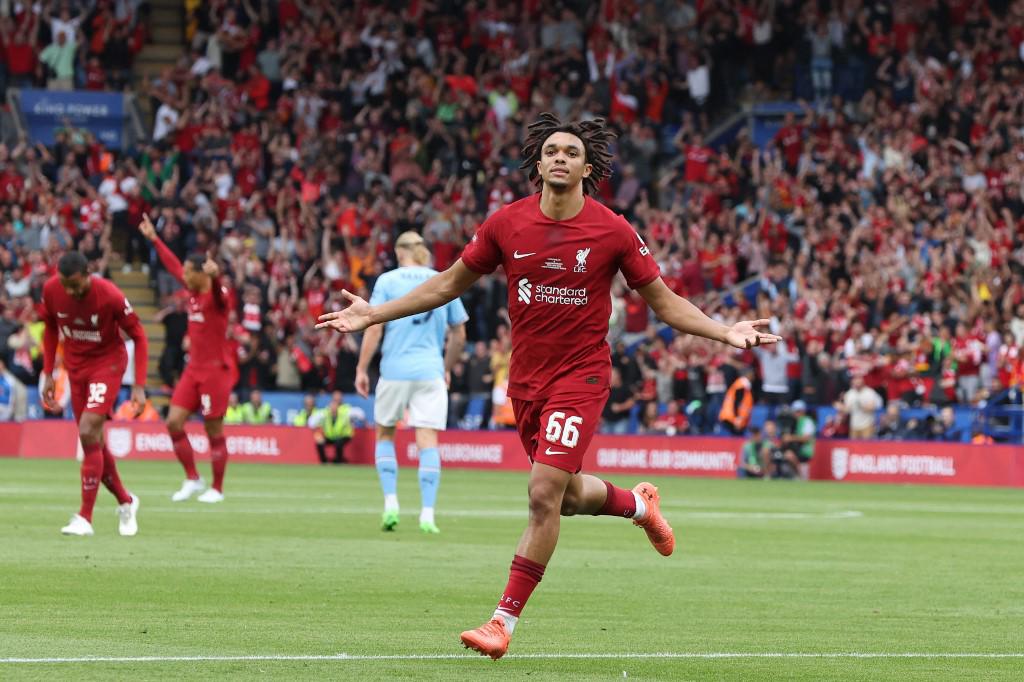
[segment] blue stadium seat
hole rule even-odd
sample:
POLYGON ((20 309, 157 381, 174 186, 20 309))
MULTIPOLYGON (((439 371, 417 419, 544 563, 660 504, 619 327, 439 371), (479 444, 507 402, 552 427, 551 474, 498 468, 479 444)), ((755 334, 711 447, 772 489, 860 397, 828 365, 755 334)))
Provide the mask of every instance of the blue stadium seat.
POLYGON ((485 399, 478 396, 470 398, 467 404, 465 413, 459 424, 459 428, 469 430, 484 428, 488 425, 483 425, 483 418, 486 404, 485 399))

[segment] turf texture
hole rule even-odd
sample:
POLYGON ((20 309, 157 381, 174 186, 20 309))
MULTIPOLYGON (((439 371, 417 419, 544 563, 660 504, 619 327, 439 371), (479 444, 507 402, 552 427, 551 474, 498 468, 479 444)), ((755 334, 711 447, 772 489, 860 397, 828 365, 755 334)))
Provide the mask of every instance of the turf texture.
MULTIPOLYGON (((462 649, 457 634, 487 620, 504 585, 517 538, 525 523, 526 475, 445 470, 438 505, 439 536, 419 533, 416 471, 401 471, 402 522, 393 534, 379 531, 381 497, 373 468, 230 464, 224 504, 171 503, 182 476, 174 463, 121 462, 122 479, 142 500, 139 537, 118 537, 113 498, 101 490, 92 538, 62 537, 58 530, 78 507, 77 465, 72 461, 0 459, 0 679, 395 679, 426 680, 798 679, 911 680, 1024 679, 1024 504, 1017 490, 661 478, 662 507, 678 534, 676 555, 663 559, 649 546, 642 531, 621 518, 564 518, 560 545, 513 638, 509 656, 495 663, 462 649), (142 660, 42 662, 95 657, 142 660)), ((612 481, 630 487, 638 479, 616 475, 612 481)))

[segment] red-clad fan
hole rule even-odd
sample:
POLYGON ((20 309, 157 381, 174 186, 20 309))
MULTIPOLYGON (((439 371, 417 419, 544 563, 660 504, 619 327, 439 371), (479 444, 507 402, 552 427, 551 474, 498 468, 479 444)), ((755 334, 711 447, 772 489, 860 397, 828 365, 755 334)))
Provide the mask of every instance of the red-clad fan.
POLYGON ((226 339, 231 308, 229 291, 220 282, 218 265, 211 259, 202 255, 189 256, 184 265, 161 240, 148 216, 144 216, 138 230, 153 244, 165 269, 189 291, 188 321, 189 361, 175 388, 166 422, 175 452, 185 471, 186 478, 179 490, 171 496, 173 501, 183 501, 199 493, 199 502, 214 503, 223 501, 223 481, 228 456, 223 429, 223 420, 231 391, 237 380, 237 366, 226 339), (201 413, 209 441, 214 480, 208 491, 196 468, 194 451, 184 429, 185 421, 196 412, 201 413))
POLYGON ((104 443, 104 423, 112 412, 128 362, 128 354, 120 332, 124 330, 135 343, 135 383, 131 394, 139 413, 146 403, 144 387, 147 375, 148 343, 142 324, 124 294, 110 281, 89 274, 87 260, 81 253, 74 251, 63 255, 58 264, 58 274, 50 278, 43 287, 44 355, 44 383, 42 397, 46 408, 57 413, 61 410, 54 400, 55 384, 53 376, 59 339, 63 341, 63 362, 70 378, 72 410, 78 425, 83 454, 81 469, 81 508, 61 531, 67 535, 93 535, 92 514, 100 482, 118 499, 119 534, 132 537, 138 530, 136 515, 140 500, 125 489, 119 477, 114 459, 104 443))

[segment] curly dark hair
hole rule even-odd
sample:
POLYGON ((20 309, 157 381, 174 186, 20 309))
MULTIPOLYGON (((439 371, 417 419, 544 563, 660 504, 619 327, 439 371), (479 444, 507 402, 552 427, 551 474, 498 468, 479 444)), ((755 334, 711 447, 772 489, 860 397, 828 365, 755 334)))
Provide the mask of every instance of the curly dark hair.
POLYGON ((598 183, 611 176, 612 156, 608 146, 617 135, 605 126, 605 120, 601 118, 571 122, 563 122, 555 115, 549 112, 540 113, 539 118, 528 126, 528 133, 523 145, 521 154, 523 162, 520 168, 529 172, 529 177, 537 186, 542 182, 536 165, 540 159, 544 142, 554 133, 563 132, 574 135, 582 141, 584 146, 585 162, 592 166, 592 173, 582 181, 584 192, 589 195, 597 194, 598 183))

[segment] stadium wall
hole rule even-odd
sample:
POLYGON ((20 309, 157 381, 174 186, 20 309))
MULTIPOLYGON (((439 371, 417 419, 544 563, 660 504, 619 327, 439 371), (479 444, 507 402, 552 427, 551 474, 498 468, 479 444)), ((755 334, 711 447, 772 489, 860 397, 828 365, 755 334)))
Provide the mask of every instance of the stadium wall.
MULTIPOLYGON (((1024 447, 1004 445, 977 445, 922 442, 819 440, 811 466, 811 479, 849 482, 906 483, 1024 487, 1024 447)), ((733 478, 743 442, 738 438, 597 435, 585 459, 584 471, 733 478)), ((529 464, 518 436, 512 431, 451 431, 441 434, 439 447, 442 460, 449 467, 489 470, 528 470, 529 464)), ((226 426, 228 452, 237 460, 315 465, 318 461, 311 429, 282 426, 226 426)), ((0 424, 0 455, 33 458, 74 458, 78 451, 75 423, 63 419, 0 424)), ((175 459, 167 431, 161 423, 111 422, 106 425, 108 447, 117 458, 153 460, 175 459)), ((351 463, 373 465, 373 431, 359 428, 344 454, 351 463)), ((417 466, 418 456, 411 430, 399 430, 395 448, 402 466, 417 466)), ((200 459, 208 457, 209 445, 200 422, 187 425, 190 440, 200 459)))

